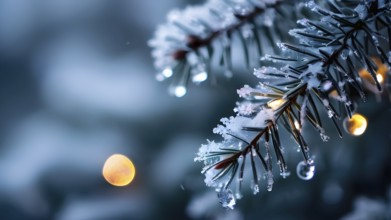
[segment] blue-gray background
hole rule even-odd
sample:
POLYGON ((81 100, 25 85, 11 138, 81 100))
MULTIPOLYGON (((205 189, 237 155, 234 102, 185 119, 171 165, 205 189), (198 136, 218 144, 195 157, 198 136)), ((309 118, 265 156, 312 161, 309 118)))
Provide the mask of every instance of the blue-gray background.
POLYGON ((285 141, 292 174, 288 180, 277 179, 273 191, 268 193, 263 186, 259 195, 253 196, 247 191, 234 212, 219 207, 215 193, 203 185, 203 177, 200 173, 201 165, 193 162, 197 149, 207 138, 214 139, 211 131, 221 117, 230 115, 237 99, 236 89, 246 83, 254 86, 256 82, 248 71, 235 70, 239 73, 231 80, 221 79, 216 87, 206 84, 197 88, 193 86, 184 98, 178 99, 167 95, 167 83, 156 82, 147 42, 158 24, 164 22, 166 13, 172 8, 199 1, 109 0, 38 0, 34 1, 14 0, 0 0, 0 219, 49 219, 72 220, 123 219, 332 219, 343 217, 354 219, 368 215, 368 220, 378 215, 391 219, 390 186, 391 179, 390 126, 390 105, 385 97, 383 103, 378 103, 372 96, 359 109, 367 116, 370 124, 366 134, 358 138, 346 136, 341 142, 330 125, 329 134, 333 139, 323 144, 315 132, 308 132, 307 139, 316 157, 317 172, 315 178, 308 182, 299 180, 294 173, 295 165, 300 159, 291 141, 285 141), (106 158, 115 153, 125 154, 134 161, 137 169, 136 179, 129 186, 121 188, 112 187, 101 177, 101 169, 106 158))

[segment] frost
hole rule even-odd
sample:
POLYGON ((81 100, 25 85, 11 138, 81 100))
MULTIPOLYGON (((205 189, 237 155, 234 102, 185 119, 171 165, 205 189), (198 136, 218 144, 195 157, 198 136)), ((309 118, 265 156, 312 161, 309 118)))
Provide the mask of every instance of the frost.
POLYGON ((265 124, 269 121, 274 121, 275 119, 274 111, 273 110, 268 108, 263 108, 265 109, 260 110, 254 118, 250 124, 250 128, 251 126, 256 127, 264 127, 268 124, 265 124))
POLYGON ((247 116, 251 115, 256 112, 259 107, 259 104, 257 104, 249 102, 246 102, 242 103, 237 103, 237 107, 234 108, 234 113, 235 111, 238 115, 247 116))
POLYGON ((239 134, 243 132, 243 127, 256 127, 261 128, 266 127, 268 121, 274 121, 274 113, 272 109, 264 108, 266 109, 261 109, 256 115, 254 118, 245 117, 240 115, 234 116, 229 117, 231 118, 222 118, 221 120, 222 126, 221 124, 212 130, 215 134, 219 134, 223 136, 225 138, 229 138, 231 137, 226 134, 239 134))
POLYGON ((364 1, 356 7, 355 10, 358 14, 360 18, 361 19, 365 19, 368 15, 368 11, 367 6, 364 1))
POLYGON ((206 144, 202 144, 197 154, 197 157, 195 157, 194 161, 203 161, 205 160, 205 156, 207 156, 210 152, 219 151, 222 144, 220 143, 215 143, 217 142, 207 140, 208 143, 206 144))
POLYGON ((269 78, 268 73, 279 74, 284 74, 283 72, 274 67, 268 67, 262 66, 264 67, 256 68, 255 67, 254 72, 253 74, 257 77, 261 79, 269 78))
POLYGON ((243 88, 237 90, 237 92, 239 96, 239 97, 244 98, 248 98, 250 97, 252 92, 256 92, 256 90, 252 88, 248 85, 244 85, 244 87, 241 87, 243 88))
POLYGON ((316 88, 320 87, 321 82, 318 78, 318 75, 323 73, 323 71, 322 62, 318 62, 314 64, 309 64, 307 70, 304 72, 303 72, 301 76, 303 80, 307 82, 308 88, 316 88))
POLYGON ((223 125, 219 125, 215 128, 213 129, 213 133, 222 135, 223 137, 227 137, 227 133, 237 134, 241 132, 242 132, 242 128, 247 126, 251 123, 252 119, 247 117, 241 116, 232 116, 229 118, 222 118, 221 121, 223 125))
POLYGON ((309 20, 306 18, 302 18, 304 19, 300 19, 296 22, 299 24, 303 26, 307 26, 309 24, 309 20))
MULTIPOLYGON (((241 21, 234 15, 237 14, 244 16, 254 11, 256 7, 259 8, 265 8, 276 3, 278 0, 265 0, 261 1, 241 0, 228 1, 216 0, 208 0, 205 4, 197 6, 189 6, 182 10, 176 9, 173 10, 167 14, 167 23, 159 25, 153 37, 148 43, 149 46, 153 48, 152 55, 155 61, 154 62, 155 67, 160 71, 167 67, 174 67, 176 62, 172 57, 172 55, 175 51, 180 50, 189 51, 186 41, 191 34, 201 39, 208 38, 209 35, 216 31, 224 29, 238 24, 241 21)), ((274 14, 272 11, 266 10, 263 16, 265 24, 272 25, 274 18, 274 14)), ((244 27, 245 36, 250 37, 248 27, 244 27)))

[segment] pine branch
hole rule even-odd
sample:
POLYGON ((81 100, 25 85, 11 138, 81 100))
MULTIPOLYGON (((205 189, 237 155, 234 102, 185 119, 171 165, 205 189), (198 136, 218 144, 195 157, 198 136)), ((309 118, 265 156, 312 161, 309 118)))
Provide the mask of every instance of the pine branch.
POLYGON ((221 143, 210 142, 201 147, 196 160, 203 162, 210 169, 204 170, 207 185, 215 187, 221 196, 230 200, 222 203, 224 207, 233 208, 235 199, 230 188, 233 183, 232 179, 237 178, 237 199, 241 198, 240 191, 244 175, 247 155, 251 157, 252 185, 254 194, 258 193, 259 189, 258 185, 259 177, 253 157, 258 157, 264 170, 268 190, 272 190, 273 178, 271 160, 270 145, 273 146, 281 174, 284 178, 289 175, 284 157, 279 135, 279 124, 283 127, 294 139, 303 155, 304 160, 298 164, 297 170, 302 179, 309 180, 314 174, 315 168, 313 160, 309 153, 309 148, 302 135, 301 129, 304 123, 309 123, 317 130, 324 141, 328 140, 321 122, 318 106, 315 102, 314 96, 325 110, 341 137, 342 133, 336 121, 344 115, 351 117, 356 108, 354 104, 359 98, 365 99, 366 84, 370 79, 379 91, 383 90, 385 77, 379 81, 379 70, 386 74, 391 63, 390 53, 391 27, 391 5, 390 1, 370 0, 365 0, 355 7, 351 6, 352 0, 345 4, 338 4, 333 1, 329 1, 329 10, 317 5, 312 1, 306 4, 312 11, 321 15, 321 20, 302 19, 297 22, 304 28, 290 30, 290 34, 300 40, 298 45, 282 43, 278 45, 285 52, 284 56, 265 56, 264 59, 290 64, 279 68, 271 67, 263 67, 255 70, 254 75, 258 77, 261 82, 259 86, 252 88, 246 85, 238 91, 239 96, 247 100, 234 109, 238 114, 228 119, 222 119, 223 125, 218 125, 214 132, 222 135, 224 139, 221 143), (345 107, 345 111, 338 113, 333 105, 336 101, 345 107), (213 164, 207 159, 211 145, 214 149, 213 164), (218 170, 224 170, 224 174, 215 179, 213 177, 218 170), (229 153, 219 150, 220 146, 225 149, 236 149, 229 153), (264 145, 263 156, 261 150, 264 145))
POLYGON ((197 84, 201 83, 211 77, 211 61, 215 56, 219 56, 220 64, 224 66, 225 70, 225 76, 232 77, 232 43, 235 34, 243 47, 243 55, 247 68, 260 66, 257 64, 252 64, 251 61, 255 56, 260 56, 264 51, 263 39, 268 39, 269 45, 273 46, 275 38, 283 38, 284 35, 280 36, 281 30, 293 27, 296 14, 296 8, 291 4, 297 1, 270 0, 243 0, 239 1, 231 0, 210 0, 202 6, 194 7, 189 7, 182 11, 175 10, 169 13, 167 23, 159 27, 155 33, 154 38, 149 41, 149 45, 153 48, 152 54, 155 60, 155 67, 159 72, 157 79, 161 81, 167 78, 172 78, 171 93, 179 97, 183 96, 187 91, 187 86, 190 80, 197 84), (277 21, 281 24, 277 26, 271 25, 277 21), (217 55, 220 50, 221 54, 217 55))

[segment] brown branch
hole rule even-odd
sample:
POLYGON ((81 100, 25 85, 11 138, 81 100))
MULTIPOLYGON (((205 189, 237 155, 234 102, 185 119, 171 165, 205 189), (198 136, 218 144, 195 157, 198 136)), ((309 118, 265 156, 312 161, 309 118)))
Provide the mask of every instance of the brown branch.
MULTIPOLYGON (((254 11, 246 15, 234 14, 234 16, 240 20, 239 23, 229 26, 223 29, 214 31, 210 33, 210 35, 203 39, 195 35, 190 35, 187 37, 187 41, 186 45, 191 49, 194 51, 198 50, 198 49, 207 45, 211 44, 212 41, 223 33, 228 32, 230 32, 238 28, 254 18, 258 15, 262 13, 267 9, 272 8, 279 6, 279 5, 283 2, 279 1, 273 5, 269 7, 265 8, 261 8, 255 7, 254 11)), ((190 50, 179 49, 175 51, 174 51, 171 56, 176 60, 183 60, 186 56, 186 55, 189 51, 190 50)))

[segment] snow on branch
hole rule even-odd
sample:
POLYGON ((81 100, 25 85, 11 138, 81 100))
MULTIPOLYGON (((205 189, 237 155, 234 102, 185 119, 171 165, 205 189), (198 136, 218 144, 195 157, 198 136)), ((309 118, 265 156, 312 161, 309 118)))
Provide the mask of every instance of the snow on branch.
POLYGON ((297 38, 297 43, 278 43, 284 55, 265 55, 263 59, 275 61, 274 66, 268 66, 255 69, 254 74, 261 82, 254 88, 247 85, 238 90, 239 97, 246 99, 235 108, 236 116, 221 119, 222 124, 213 130, 224 138, 221 142, 210 141, 201 147, 197 159, 205 164, 203 171, 207 185, 216 188, 221 204, 225 207, 233 209, 237 199, 242 197, 241 191, 242 183, 248 181, 254 194, 258 194, 260 182, 264 176, 267 190, 271 191, 274 182, 272 160, 278 164, 280 175, 284 178, 290 175, 285 159, 283 144, 280 140, 280 127, 284 128, 298 146, 303 158, 296 167, 297 175, 304 180, 310 180, 315 174, 315 163, 309 152, 309 147, 303 137, 301 129, 304 123, 308 123, 319 133, 322 140, 326 142, 329 138, 325 133, 320 116, 321 108, 335 126, 340 136, 342 135, 338 120, 343 117, 351 117, 356 109, 355 103, 361 99, 365 99, 365 95, 368 90, 368 84, 380 91, 385 89, 389 73, 391 38, 391 2, 378 0, 346 1, 338 2, 331 0, 321 6, 312 1, 305 4, 314 13, 320 15, 320 19, 303 18, 297 21, 300 28, 290 30, 289 34, 297 38))
POLYGON ((149 44, 153 48, 152 53, 155 67, 158 71, 157 78, 160 81, 171 78, 170 92, 175 96, 180 97, 186 94, 189 81, 198 84, 211 77, 211 61, 216 55, 225 69, 224 76, 232 77, 232 52, 231 48, 234 35, 238 38, 243 48, 243 56, 247 67, 254 67, 259 66, 259 62, 251 65, 251 60, 260 56, 264 51, 266 47, 274 47, 274 40, 279 39, 283 30, 293 26, 297 10, 291 4, 297 1, 269 0, 209 0, 204 5, 187 7, 183 10, 173 10, 168 14, 166 23, 159 26, 149 44), (276 21, 280 22, 278 26, 272 26, 276 21), (266 46, 264 38, 268 42, 266 46))

